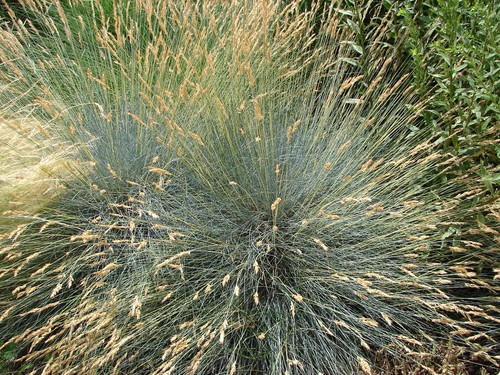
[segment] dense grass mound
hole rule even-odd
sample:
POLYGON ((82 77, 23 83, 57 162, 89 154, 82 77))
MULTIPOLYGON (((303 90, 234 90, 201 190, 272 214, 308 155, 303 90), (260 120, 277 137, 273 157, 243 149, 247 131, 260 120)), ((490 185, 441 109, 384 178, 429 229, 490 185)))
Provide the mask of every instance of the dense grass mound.
POLYGON ((104 8, 97 2, 73 4, 67 14, 59 2, 25 2, 34 20, 12 23, 12 30, 3 30, 1 47, 2 111, 8 118, 33 118, 44 124, 40 145, 51 139, 54 153, 63 150, 69 173, 55 197, 38 210, 7 211, 13 228, 4 230, 2 245, 0 338, 19 347, 18 360, 46 373, 267 374, 347 374, 373 371, 373 352, 382 348, 396 355, 418 356, 437 341, 462 328, 458 319, 476 313, 488 323, 495 308, 459 303, 447 289, 461 279, 479 283, 465 263, 444 263, 448 249, 442 233, 456 214, 441 196, 447 189, 429 184, 436 164, 444 162, 432 153, 432 141, 415 125, 422 105, 413 99, 411 89, 392 63, 392 51, 383 43, 384 29, 373 32, 373 43, 361 52, 352 35, 340 26, 336 8, 300 13, 295 6, 266 0, 245 2, 137 1, 104 8), (360 52, 371 59, 369 69, 356 63, 360 52), (318 31, 313 20, 322 17, 318 31))

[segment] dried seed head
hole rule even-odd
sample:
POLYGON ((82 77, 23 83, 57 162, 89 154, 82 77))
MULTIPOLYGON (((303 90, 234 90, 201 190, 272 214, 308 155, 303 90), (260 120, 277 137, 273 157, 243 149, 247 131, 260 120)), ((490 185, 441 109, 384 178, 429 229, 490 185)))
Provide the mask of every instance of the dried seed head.
POLYGON ((131 306, 131 308, 129 314, 130 317, 134 317, 138 320, 140 319, 141 313, 141 308, 142 304, 140 301, 139 296, 135 296, 134 300, 131 306))
POLYGON ((229 282, 230 278, 230 274, 228 274, 223 278, 222 283, 222 287, 223 287, 229 282))
POLYGON ((372 375, 372 371, 371 367, 367 361, 363 358, 358 356, 357 359, 361 369, 365 375, 372 375))
POLYGON ((392 326, 393 321, 392 320, 389 315, 383 312, 381 312, 381 314, 382 318, 386 321, 389 326, 392 326))
POLYGON ((53 289, 51 294, 50 297, 51 299, 55 297, 59 292, 61 289, 62 291, 62 284, 60 283, 58 283, 54 289, 53 289))
POLYGON ((282 199, 278 197, 271 205, 271 211, 275 211, 277 208, 279 204, 282 200, 282 199))
POLYGON ((259 293, 257 292, 256 291, 253 295, 253 300, 255 305, 259 305, 259 293))
POLYGON ((315 243, 319 245, 322 249, 326 251, 327 249, 328 251, 328 246, 327 246, 319 239, 315 238, 313 239, 315 243))
POLYGON ((231 375, 235 375, 237 370, 236 363, 236 361, 234 361, 231 366, 229 374, 231 375))
POLYGON ((255 274, 259 273, 260 269, 259 265, 256 259, 253 264, 253 266, 255 274))
POLYGON ((357 319, 364 324, 372 327, 376 327, 379 326, 379 323, 376 321, 370 318, 366 318, 362 317, 357 319))
POLYGON ((257 100, 255 100, 253 101, 254 105, 255 118, 258 123, 264 119, 261 108, 257 100))

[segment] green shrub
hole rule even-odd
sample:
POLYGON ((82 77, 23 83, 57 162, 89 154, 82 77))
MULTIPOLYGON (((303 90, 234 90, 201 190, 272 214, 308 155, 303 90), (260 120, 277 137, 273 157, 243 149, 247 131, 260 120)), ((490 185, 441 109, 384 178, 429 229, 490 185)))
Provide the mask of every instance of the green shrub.
POLYGON ((40 209, 6 212, 14 228, 2 234, 0 292, 2 349, 16 346, 16 362, 46 373, 186 373, 345 374, 374 371, 373 351, 381 349, 408 360, 423 354, 437 341, 466 332, 466 339, 481 332, 472 321, 461 323, 461 317, 479 316, 487 322, 495 322, 495 307, 455 298, 451 292, 461 281, 481 286, 466 262, 474 246, 452 264, 439 262, 444 251, 451 251, 449 241, 440 235, 460 213, 440 195, 453 193, 453 185, 430 185, 433 170, 446 161, 433 153, 434 140, 416 126, 422 107, 407 76, 397 76, 391 66, 392 49, 383 43, 364 41, 362 64, 355 33, 339 26, 340 16, 334 7, 299 13, 295 4, 285 6, 273 1, 223 2, 170 1, 163 3, 137 1, 132 9, 129 3, 115 2, 112 16, 96 2, 75 5, 84 15, 72 18, 58 2, 27 3, 44 32, 18 23, 13 31, 2 31, 0 79, 6 84, 0 92, 2 111, 7 118, 34 118, 43 124, 39 142, 53 141, 49 153, 64 150, 69 174, 53 199, 40 209), (58 11, 58 19, 45 15, 49 9, 58 11), (313 21, 323 15, 319 29, 313 21))
MULTIPOLYGON (((499 49, 498 8, 494 2, 468 0, 446 1, 356 1, 344 0, 342 5, 350 17, 353 30, 359 34, 358 39, 366 38, 366 28, 380 21, 366 15, 377 14, 377 9, 389 12, 388 28, 390 32, 389 42, 399 49, 398 61, 410 61, 412 68, 413 81, 420 98, 427 101, 422 115, 423 121, 420 126, 425 126, 438 140, 437 152, 450 157, 449 162, 441 164, 435 169, 436 184, 445 183, 455 188, 445 198, 451 205, 457 205, 459 214, 455 223, 442 232, 442 237, 451 242, 453 251, 441 251, 442 261, 463 255, 463 244, 477 246, 469 263, 470 269, 477 273, 478 277, 488 283, 494 283, 495 271, 500 265, 498 246, 500 227, 500 218, 498 211, 499 134, 498 120, 499 104, 496 93, 499 89, 497 65, 499 49)), ((467 283, 456 289, 456 295, 474 296, 478 300, 488 296, 489 292, 467 283)), ((486 346, 492 353, 499 348, 495 340, 485 340, 474 350, 480 354, 486 346)), ((499 326, 488 327, 489 337, 498 336, 499 326)), ((463 355, 464 360, 469 360, 468 355, 463 355)), ((474 362, 478 356, 472 355, 474 362)))
MULTIPOLYGON (((411 53, 422 78, 417 83, 422 92, 435 87, 435 95, 428 108, 427 121, 444 140, 443 144, 444 150, 465 157, 457 166, 462 173, 471 168, 492 168, 491 163, 500 156, 498 146, 487 141, 499 131, 495 128, 500 110, 496 93, 500 88, 496 63, 498 58, 500 43, 498 19, 498 8, 493 3, 471 0, 454 0, 450 1, 424 2, 418 10, 408 4, 397 12, 402 16, 402 24, 410 30, 409 44, 411 53)), ((493 194, 498 187, 498 180, 490 179, 487 188, 493 194)))
MULTIPOLYGON (((500 109, 497 92, 500 88, 498 72, 498 60, 500 43, 498 18, 499 10, 495 3, 471 0, 456 0, 452 1, 421 1, 415 6, 408 2, 397 10, 401 18, 399 24, 408 30, 407 46, 414 61, 415 68, 419 73, 415 82, 416 86, 424 96, 431 89, 434 95, 429 101, 423 116, 427 125, 441 140, 441 152, 452 156, 453 162, 440 166, 436 172, 437 178, 457 187, 457 193, 450 200, 460 207, 463 213, 459 220, 442 234, 460 248, 463 243, 475 244, 475 261, 470 264, 481 278, 489 282, 495 275, 495 269, 499 270, 500 256, 498 249, 500 226, 500 218, 498 214, 500 149, 498 143, 500 132, 498 125, 500 109)), ((479 300, 488 294, 477 290, 461 288, 459 293, 476 296, 479 300)), ((493 351, 498 351, 498 343, 494 340, 482 343, 493 351)), ((489 328, 490 337, 498 336, 499 328, 498 324, 489 328)))

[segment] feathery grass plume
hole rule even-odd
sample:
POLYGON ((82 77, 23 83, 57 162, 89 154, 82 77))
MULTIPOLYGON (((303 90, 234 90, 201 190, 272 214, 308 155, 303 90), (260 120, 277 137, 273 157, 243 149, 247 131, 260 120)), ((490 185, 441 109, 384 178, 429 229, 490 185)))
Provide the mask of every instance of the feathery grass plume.
POLYGON ((300 13, 296 5, 267 0, 235 2, 147 1, 113 3, 111 16, 99 1, 73 3, 64 7, 57 1, 22 2, 36 16, 36 23, 13 22, 13 30, 2 30, 0 79, 6 84, 1 92, 2 111, 12 118, 23 117, 43 122, 51 140, 65 146, 69 173, 61 191, 37 213, 9 213, 9 219, 19 225, 2 235, 0 305, 3 309, 0 339, 19 348, 17 363, 30 363, 44 373, 237 374, 345 374, 376 371, 371 351, 382 348, 410 358, 458 328, 453 316, 486 313, 481 307, 461 306, 448 291, 448 285, 471 275, 450 272, 448 265, 434 261, 444 244, 438 229, 456 213, 425 185, 433 178, 427 173, 438 162, 431 152, 432 143, 413 127, 422 104, 415 101, 405 78, 391 69, 391 50, 376 42, 363 51, 377 68, 361 71, 355 62, 360 51, 352 47, 353 34, 340 26, 336 6, 300 13), (313 22, 318 14, 323 17, 318 31, 313 22))
POLYGON ((63 169, 59 156, 61 152, 57 147, 53 148, 49 142, 45 142, 45 147, 40 147, 39 141, 33 142, 33 138, 39 137, 43 130, 38 123, 18 121, 8 123, 0 120, 0 152, 2 156, 0 160, 0 207, 4 210, 9 206, 21 211, 29 208, 33 210, 35 206, 43 206, 43 202, 50 199, 51 193, 57 189, 58 184, 57 171, 63 169))

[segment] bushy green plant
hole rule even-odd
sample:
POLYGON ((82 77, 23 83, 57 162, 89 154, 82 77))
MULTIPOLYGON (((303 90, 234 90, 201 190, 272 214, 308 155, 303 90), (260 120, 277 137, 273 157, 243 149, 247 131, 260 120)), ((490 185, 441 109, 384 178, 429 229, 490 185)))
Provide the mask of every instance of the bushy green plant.
MULTIPOLYGON (((485 282, 490 283, 500 265, 498 246, 500 229, 498 177, 499 154, 498 99, 496 94, 500 82, 496 73, 499 51, 498 8, 494 3, 470 0, 444 1, 354 1, 344 0, 343 5, 351 14, 351 22, 360 23, 355 14, 368 14, 378 7, 383 7, 389 12, 392 23, 388 26, 393 36, 388 40, 400 50, 399 61, 406 59, 412 66, 413 81, 420 98, 427 98, 426 107, 422 114, 424 120, 420 126, 426 126, 439 141, 438 152, 451 156, 450 162, 438 165, 435 172, 437 182, 455 186, 454 192, 445 199, 460 208, 457 222, 442 232, 442 237, 452 242, 454 251, 442 250, 442 259, 449 259, 463 254, 463 244, 475 244, 474 261, 470 261, 469 266, 485 282)), ((469 284, 456 289, 456 294, 474 296, 479 300, 491 293, 469 284)), ((364 33, 363 28, 373 23, 373 19, 363 17, 361 27, 355 27, 357 33, 364 33)), ((490 348, 492 352, 498 351, 498 344, 490 340, 482 343, 490 348)), ((488 328, 492 337, 498 336, 499 326, 488 328)))
MULTIPOLYGON (((496 64, 498 57, 500 39, 498 35, 498 8, 492 3, 470 0, 449 1, 426 2, 417 9, 407 4, 398 10, 405 26, 409 29, 412 36, 408 39, 411 47, 410 51, 421 72, 422 79, 417 82, 422 91, 435 86, 436 91, 429 110, 429 120, 436 128, 440 128, 442 137, 446 139, 444 146, 446 150, 469 156, 476 154, 475 158, 467 158, 466 165, 460 166, 465 169, 479 161, 481 165, 498 156, 498 148, 488 144, 481 149, 476 138, 495 133, 493 126, 498 121, 499 107, 495 92, 500 90, 496 64), (438 118, 438 114, 445 115, 444 121, 438 118)), ((493 193, 493 186, 489 186, 489 190, 493 193)))
MULTIPOLYGON (((418 73, 415 81, 416 87, 424 94, 431 89, 434 94, 424 113, 425 122, 441 140, 441 152, 453 155, 453 162, 439 167, 437 175, 439 179, 457 185, 458 191, 452 198, 453 202, 463 209, 462 217, 442 235, 456 243, 473 243, 477 248, 474 269, 480 277, 487 281, 496 276, 494 270, 499 268, 500 258, 498 247, 500 228, 500 217, 498 213, 499 183, 499 151, 498 140, 500 135, 498 91, 500 87, 498 71, 499 42, 498 7, 495 3, 470 0, 450 1, 423 1, 416 4, 400 3, 397 12, 401 17, 399 24, 409 31, 408 46, 418 73)), ((487 293, 472 289, 461 288, 459 292, 481 298, 487 293)), ((489 328, 492 337, 498 336, 499 325, 489 328)), ((498 351, 498 344, 493 340, 486 344, 494 351, 498 351)))
POLYGON ((114 3, 112 19, 98 1, 74 6, 89 14, 72 18, 58 2, 26 2, 44 31, 18 23, 13 31, 2 31, 0 80, 5 84, 0 93, 2 112, 9 118, 33 118, 41 122, 40 145, 50 139, 53 153, 63 150, 69 174, 53 199, 39 210, 7 211, 12 228, 2 235, 0 286, 0 339, 18 349, 16 361, 46 373, 267 374, 345 374, 374 372, 373 351, 383 348, 396 356, 417 357, 439 340, 467 331, 467 338, 479 332, 472 321, 462 324, 457 317, 479 316, 493 325, 497 308, 457 299, 448 291, 460 282, 479 283, 465 262, 468 252, 452 264, 437 262, 449 244, 439 231, 453 224, 455 207, 440 197, 454 187, 428 184, 435 178, 428 173, 444 161, 432 152, 434 140, 414 124, 423 108, 406 76, 397 76, 391 68, 392 50, 381 43, 365 41, 362 52, 377 69, 355 63, 359 57, 355 34, 339 27, 340 17, 333 2, 329 8, 299 12, 296 5, 264 0, 239 2, 143 1, 114 3), (58 12, 57 20, 46 15, 49 8, 58 12), (319 29, 313 21, 322 16, 319 29))

